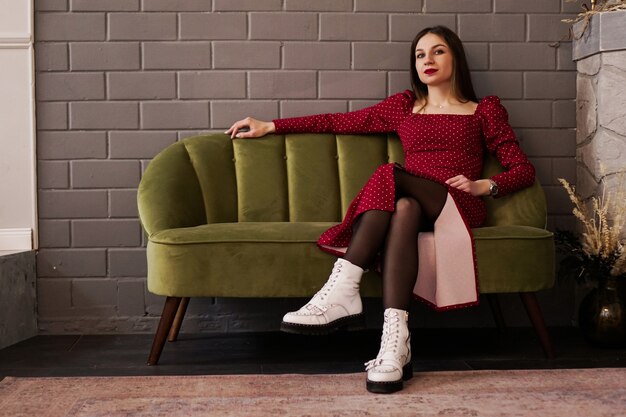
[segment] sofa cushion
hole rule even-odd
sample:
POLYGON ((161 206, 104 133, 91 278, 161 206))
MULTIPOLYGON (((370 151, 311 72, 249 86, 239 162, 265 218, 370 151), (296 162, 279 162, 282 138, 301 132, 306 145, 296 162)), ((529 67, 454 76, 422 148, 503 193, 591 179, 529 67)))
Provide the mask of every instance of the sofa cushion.
MULTIPOLYGON (((158 295, 248 297, 308 297, 314 294, 328 278, 335 258, 317 249, 316 241, 320 234, 335 223, 325 222, 244 222, 240 223, 221 223, 164 230, 150 236, 148 246, 149 290, 158 295)), ((554 257, 552 234, 542 229, 524 226, 503 226, 474 229, 479 275, 480 293, 530 291, 551 288, 554 275, 542 265, 553 265, 554 257)), ((379 296, 381 292, 380 278, 370 271, 362 282, 362 296, 379 296)))
POLYGON ((554 274, 553 267, 555 258, 553 235, 550 231, 528 226, 507 225, 509 226, 483 227, 472 229, 474 235, 478 270, 479 287, 480 293, 521 292, 528 292, 551 288, 554 282, 554 274))

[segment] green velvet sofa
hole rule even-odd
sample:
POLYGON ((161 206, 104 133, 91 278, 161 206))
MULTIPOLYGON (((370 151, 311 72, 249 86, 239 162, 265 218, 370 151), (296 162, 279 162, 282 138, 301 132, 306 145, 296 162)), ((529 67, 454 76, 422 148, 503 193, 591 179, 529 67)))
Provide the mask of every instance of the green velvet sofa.
MULTIPOLYGON (((190 297, 310 297, 324 284, 335 258, 317 249, 316 240, 323 231, 339 221, 351 201, 379 164, 403 161, 400 142, 395 135, 354 135, 308 134, 271 135, 258 139, 231 139, 222 132, 184 139, 166 148, 150 163, 139 185, 138 204, 141 222, 147 235, 148 291, 167 297, 148 363, 157 364, 166 339, 175 341, 190 297)), ((484 227, 474 229, 480 291, 485 294, 519 293, 548 357, 555 356, 534 292, 552 287, 554 280, 554 244, 552 232, 545 230, 546 204, 541 186, 536 181, 533 186, 512 195, 496 199, 486 198, 489 215, 484 227)), ((380 277, 370 271, 362 281, 362 296, 381 296, 380 277)), ((487 296, 498 326, 504 325, 496 297, 487 296)), ((484 166, 484 178, 502 169, 490 155, 484 166)))

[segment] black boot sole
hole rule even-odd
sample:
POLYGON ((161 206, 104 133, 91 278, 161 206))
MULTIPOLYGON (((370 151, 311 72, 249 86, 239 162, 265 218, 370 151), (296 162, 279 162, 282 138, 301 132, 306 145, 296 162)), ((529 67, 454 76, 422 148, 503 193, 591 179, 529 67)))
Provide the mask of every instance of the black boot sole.
POLYGON ((396 381, 384 382, 377 382, 371 381, 367 378, 366 387, 369 392, 375 393, 388 394, 393 393, 399 391, 403 389, 403 381, 410 380, 413 376, 413 370, 412 365, 410 362, 403 367, 403 372, 402 379, 396 381))
POLYGON ((280 327, 281 331, 294 334, 309 335, 327 335, 335 332, 339 330, 346 330, 350 331, 361 330, 365 328, 365 318, 363 313, 344 317, 323 325, 306 325, 287 322, 283 321, 280 327))

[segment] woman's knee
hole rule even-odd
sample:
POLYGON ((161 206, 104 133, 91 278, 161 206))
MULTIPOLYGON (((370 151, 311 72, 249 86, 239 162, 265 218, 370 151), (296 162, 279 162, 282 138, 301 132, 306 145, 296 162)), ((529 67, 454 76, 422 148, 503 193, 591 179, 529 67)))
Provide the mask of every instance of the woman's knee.
POLYGON ((421 207, 418 201, 411 197, 402 197, 397 200, 396 205, 396 210, 395 215, 401 216, 420 217, 422 212, 421 207))

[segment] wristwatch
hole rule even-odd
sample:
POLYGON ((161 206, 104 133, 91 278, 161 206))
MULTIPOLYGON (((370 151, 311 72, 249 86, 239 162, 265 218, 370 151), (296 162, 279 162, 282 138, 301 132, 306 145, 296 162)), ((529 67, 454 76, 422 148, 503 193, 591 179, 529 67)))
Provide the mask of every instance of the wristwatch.
POLYGON ((493 197, 495 197, 498 193, 498 187, 496 183, 496 182, 491 179, 489 179, 490 184, 489 187, 489 195, 493 197))

